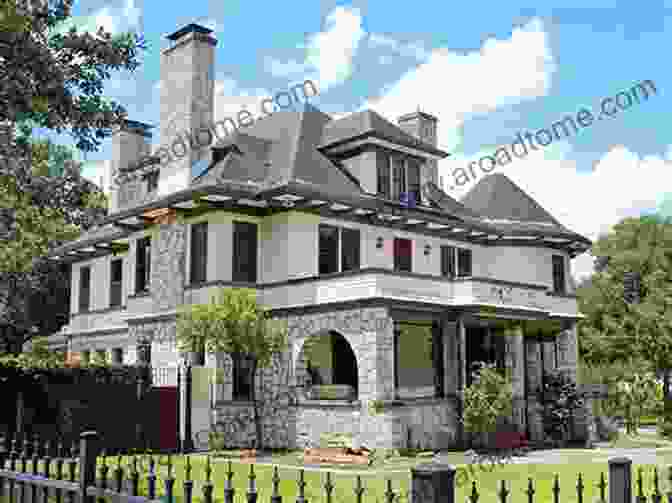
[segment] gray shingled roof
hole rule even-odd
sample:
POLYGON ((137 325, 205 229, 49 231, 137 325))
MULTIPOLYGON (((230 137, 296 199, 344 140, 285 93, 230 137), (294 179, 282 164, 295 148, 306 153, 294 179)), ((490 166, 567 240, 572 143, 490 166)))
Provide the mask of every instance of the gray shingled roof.
POLYGON ((479 214, 490 219, 517 221, 531 223, 551 224, 558 229, 567 230, 531 197, 501 172, 485 176, 461 200, 462 204, 479 214))
POLYGON ((317 150, 316 146, 320 141, 325 125, 333 119, 307 103, 302 111, 294 112, 277 112, 215 144, 214 148, 220 148, 234 144, 240 149, 241 155, 232 155, 210 167, 207 172, 192 181, 196 185, 211 183, 214 176, 230 179, 261 181, 270 186, 286 183, 292 180, 302 180, 313 184, 327 187, 335 194, 346 194, 361 193, 361 188, 347 175, 343 169, 317 150))
POLYGON ((414 148, 445 157, 449 154, 408 134, 399 127, 372 110, 365 110, 333 121, 326 126, 318 149, 336 145, 367 136, 372 136, 388 140, 394 143, 414 148))

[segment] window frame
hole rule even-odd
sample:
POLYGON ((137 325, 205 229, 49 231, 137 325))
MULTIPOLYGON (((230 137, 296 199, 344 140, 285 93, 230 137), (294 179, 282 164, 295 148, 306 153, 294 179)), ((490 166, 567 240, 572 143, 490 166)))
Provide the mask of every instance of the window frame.
POLYGON ((118 307, 123 305, 123 259, 121 258, 110 260, 110 280, 109 303, 109 307, 118 307), (114 269, 117 263, 119 264, 120 276, 119 280, 115 281, 114 276, 114 269), (117 298, 118 294, 118 302, 116 302, 117 298))
POLYGON ((564 255, 552 254, 552 270, 553 292, 557 294, 563 295, 567 293, 567 286, 566 267, 564 255), (558 259, 560 262, 558 265, 558 259))
POLYGON ((207 221, 191 224, 190 245, 190 285, 199 284, 207 281, 208 243, 208 237, 209 227, 207 221))
POLYGON ((253 360, 250 356, 240 353, 231 353, 232 365, 232 401, 250 401, 252 398, 253 388, 255 384, 254 376, 251 373, 251 364, 253 360), (247 378, 248 382, 244 385, 247 386, 247 394, 243 393, 240 388, 241 383, 244 379, 244 369, 247 369, 247 378), (249 367, 242 365, 245 360, 249 367))
POLYGON ((151 271, 151 236, 145 236, 136 240, 136 246, 135 289, 135 293, 139 294, 148 292, 150 287, 151 271), (143 288, 139 288, 141 284, 143 288))
POLYGON ((404 154, 393 152, 379 152, 381 157, 378 161, 377 166, 377 196, 390 200, 400 202, 402 193, 407 193, 411 191, 410 176, 412 164, 414 171, 417 167, 417 184, 413 183, 415 204, 421 204, 422 200, 421 188, 421 175, 424 162, 404 154), (398 195, 395 191, 395 161, 401 161, 401 170, 400 181, 401 185, 398 195))
POLYGON ((419 322, 408 320, 394 320, 393 335, 394 384, 394 393, 395 399, 402 399, 399 394, 400 387, 399 378, 399 362, 400 358, 399 347, 399 338, 402 332, 399 325, 415 325, 426 326, 430 329, 432 334, 430 346, 432 367, 434 374, 433 384, 434 390, 432 398, 442 398, 446 396, 445 366, 444 357, 445 351, 443 337, 443 323, 439 320, 427 320, 419 322))
POLYGON ((238 221, 234 221, 232 233, 233 248, 232 255, 232 281, 237 282, 252 283, 256 283, 258 278, 259 240, 258 238, 259 228, 258 224, 252 222, 238 221), (254 229, 254 232, 247 235, 253 236, 254 260, 249 262, 251 269, 246 272, 241 270, 241 258, 242 256, 240 248, 240 229, 244 228, 249 229, 254 229))
POLYGON ((396 272, 413 272, 413 239, 396 237, 393 240, 393 254, 394 258, 393 269, 396 272), (402 242, 408 242, 409 247, 408 260, 408 269, 403 268, 402 265, 404 265, 400 260, 403 255, 399 252, 399 248, 402 242))
POLYGON ((458 247, 456 249, 456 277, 461 278, 467 278, 473 276, 473 252, 470 248, 458 247), (461 259, 462 254, 466 254, 469 258, 468 263, 468 269, 464 273, 462 267, 463 262, 461 259))
POLYGON ((356 228, 336 226, 324 223, 318 224, 318 264, 317 268, 319 276, 339 273, 357 270, 361 269, 361 229, 356 228), (322 259, 324 255, 322 253, 322 229, 329 229, 335 231, 336 241, 336 249, 333 253, 333 258, 335 258, 335 267, 331 270, 327 272, 322 272, 322 259), (354 242, 356 246, 351 243, 344 243, 345 235, 349 235, 356 238, 354 242), (347 258, 349 253, 352 253, 353 261, 353 266, 346 267, 347 258))
POLYGON ((91 265, 87 265, 80 268, 79 273, 79 295, 78 302, 79 312, 85 313, 90 311, 91 305, 91 265), (85 271, 87 273, 86 276, 87 280, 85 289, 84 286, 85 282, 83 281, 85 271))
POLYGON ((148 195, 154 192, 158 189, 159 173, 158 169, 145 174, 144 174, 142 178, 146 185, 146 191, 148 195))
POLYGON ((441 257, 440 258, 441 276, 452 279, 456 279, 457 269, 457 247, 452 245, 441 245, 440 248, 441 257))

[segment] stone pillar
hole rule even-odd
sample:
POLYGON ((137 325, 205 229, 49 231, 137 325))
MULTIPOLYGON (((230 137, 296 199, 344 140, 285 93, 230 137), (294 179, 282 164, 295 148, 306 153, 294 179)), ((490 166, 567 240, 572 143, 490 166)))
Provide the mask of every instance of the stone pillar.
POLYGON ((542 391, 542 356, 543 344, 538 340, 530 338, 526 342, 526 354, 527 400, 527 416, 529 423, 530 441, 537 443, 542 442, 544 437, 543 426, 542 406, 539 393, 542 391))
POLYGON ((185 247, 186 225, 177 222, 174 211, 157 220, 159 227, 158 235, 152 236, 152 255, 150 288, 153 301, 154 312, 175 309, 184 303, 185 265, 185 247))
MULTIPOLYGON (((570 377, 573 382, 577 382, 578 345, 576 324, 574 321, 569 328, 562 331, 558 338, 558 369, 570 377)), ((592 414, 585 408, 590 405, 590 401, 585 401, 583 409, 575 412, 570 432, 573 440, 585 440, 588 436, 588 423, 590 422, 592 414)))
POLYGON ((513 397, 513 413, 512 420, 518 427, 520 431, 524 431, 526 426, 524 388, 524 367, 525 361, 523 333, 522 323, 518 323, 506 336, 506 351, 505 364, 510 373, 512 385, 513 397))
POLYGON ((412 478, 411 483, 411 493, 408 499, 411 503, 453 503, 456 501, 455 488, 455 476, 456 470, 454 466, 435 463, 425 463, 417 466, 411 469, 412 478))
MULTIPOLYGON (((459 316, 457 323, 457 333, 458 337, 457 344, 457 354, 459 355, 457 360, 458 372, 457 371, 458 378, 457 382, 458 386, 457 394, 459 398, 458 417, 461 418, 464 405, 464 393, 466 386, 466 379, 467 375, 466 360, 467 356, 466 347, 467 342, 466 337, 466 328, 463 316, 459 316)), ((465 449, 468 441, 468 436, 461 421, 459 422, 458 435, 459 442, 465 449)))
POLYGON ((454 321, 443 321, 443 328, 444 356, 444 389, 447 396, 456 395, 459 390, 459 381, 461 371, 459 349, 459 339, 458 323, 454 321))

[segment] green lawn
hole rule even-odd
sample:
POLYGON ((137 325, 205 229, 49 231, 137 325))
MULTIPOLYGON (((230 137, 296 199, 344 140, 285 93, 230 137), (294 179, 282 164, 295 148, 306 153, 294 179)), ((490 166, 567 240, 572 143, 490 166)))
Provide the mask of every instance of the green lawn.
MULTIPOLYGON (((492 468, 490 464, 475 472, 481 503, 496 502, 501 480, 507 480, 507 489, 511 492, 506 501, 525 501, 529 478, 533 479, 535 492, 534 501, 539 503, 552 501, 552 486, 555 474, 559 475, 561 501, 565 503, 577 501, 576 487, 578 473, 582 474, 584 488, 583 501, 590 501, 599 496, 598 484, 601 472, 607 477, 608 465, 603 462, 591 462, 600 456, 598 450, 567 449, 567 462, 559 465, 537 464, 522 464, 499 466, 492 468)), ((333 467, 353 472, 361 471, 362 484, 365 489, 363 501, 367 503, 383 502, 388 478, 395 494, 404 496, 394 501, 405 502, 410 480, 410 467, 428 460, 421 458, 397 458, 373 467, 367 474, 365 467, 333 467), (396 474, 391 470, 402 470, 396 474)), ((353 500, 356 473, 332 473, 331 480, 334 487, 332 503, 349 503, 353 500)), ((327 477, 325 472, 305 471, 305 498, 312 503, 326 501, 324 486, 327 477)), ((281 481, 279 488, 283 501, 294 502, 298 494, 297 481, 299 473, 298 467, 278 469, 281 481)), ((273 466, 254 465, 256 487, 259 494, 258 501, 268 501, 271 495, 273 466)), ((235 501, 244 501, 243 496, 249 486, 250 463, 232 462, 233 484, 236 491, 235 501)), ((214 502, 223 503, 223 490, 228 465, 227 461, 211 459, 214 502)), ((190 455, 194 488, 194 501, 202 501, 202 490, 205 477, 205 456, 201 454, 190 455)), ((173 457, 174 494, 176 503, 183 503, 182 491, 185 469, 184 456, 173 457)), ((661 467, 672 464, 672 449, 664 449, 660 454, 658 465, 661 493, 668 491, 667 470, 661 471, 661 467)), ((161 456, 158 468, 157 495, 165 495, 163 481, 167 473, 166 456, 161 456)), ((146 496, 147 458, 143 456, 137 466, 141 474, 140 492, 146 496)), ((643 465, 645 495, 651 494, 653 465, 643 465)), ((471 477, 468 482, 457 488, 457 501, 463 501, 471 492, 471 477)), ((272 460, 280 464, 293 460, 293 464, 298 465, 297 453, 287 453, 272 460)), ((464 453, 452 453, 448 460, 464 471, 464 453)), ((107 458, 109 468, 116 468, 117 458, 107 458)), ((128 470, 130 458, 124 457, 121 464, 128 470)), ((633 474, 633 490, 637 489, 636 478, 633 474)), ((112 480, 112 470, 107 479, 112 480)), ((459 480, 465 480, 465 474, 459 480)))

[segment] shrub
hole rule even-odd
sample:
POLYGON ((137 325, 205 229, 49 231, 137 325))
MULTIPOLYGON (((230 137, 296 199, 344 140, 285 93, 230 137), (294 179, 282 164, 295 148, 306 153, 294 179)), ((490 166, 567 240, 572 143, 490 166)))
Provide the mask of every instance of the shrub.
POLYGON ((551 439, 557 442, 566 439, 568 434, 571 421, 574 411, 584 405, 583 399, 579 396, 576 385, 567 375, 561 372, 555 371, 549 373, 545 373, 544 380, 544 411, 543 416, 544 430, 546 437, 551 439))
POLYGON ((463 414, 461 419, 464 425, 465 431, 473 433, 486 433, 494 430, 499 417, 512 415, 512 387, 509 379, 498 371, 494 364, 486 364, 478 361, 478 368, 473 374, 473 383, 465 389, 463 414))

